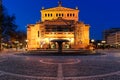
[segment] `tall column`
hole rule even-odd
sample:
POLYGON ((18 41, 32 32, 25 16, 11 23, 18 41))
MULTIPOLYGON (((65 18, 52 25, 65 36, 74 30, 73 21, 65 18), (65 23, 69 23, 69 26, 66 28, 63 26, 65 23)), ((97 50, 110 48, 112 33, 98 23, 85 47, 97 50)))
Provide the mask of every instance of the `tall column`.
POLYGON ((58 53, 62 53, 62 43, 64 42, 57 42, 58 44, 58 53))

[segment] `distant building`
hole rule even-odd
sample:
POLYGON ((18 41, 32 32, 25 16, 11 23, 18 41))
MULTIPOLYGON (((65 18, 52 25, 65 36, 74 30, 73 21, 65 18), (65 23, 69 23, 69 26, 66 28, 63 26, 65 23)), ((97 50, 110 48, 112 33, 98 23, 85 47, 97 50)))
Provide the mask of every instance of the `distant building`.
POLYGON ((78 21, 79 16, 79 12, 78 8, 74 9, 63 7, 61 2, 59 2, 57 7, 46 9, 42 8, 41 13, 41 22, 37 22, 36 24, 29 24, 27 27, 27 41, 28 49, 46 48, 51 48, 53 49, 58 47, 57 43, 53 42, 51 42, 51 40, 60 39, 69 40, 69 42, 64 42, 63 44, 63 48, 86 48, 89 44, 89 28, 90 26, 86 24, 85 24, 82 22, 78 21))
POLYGON ((120 28, 110 28, 112 29, 106 30, 104 32, 104 39, 107 43, 108 44, 113 45, 120 44, 120 28))

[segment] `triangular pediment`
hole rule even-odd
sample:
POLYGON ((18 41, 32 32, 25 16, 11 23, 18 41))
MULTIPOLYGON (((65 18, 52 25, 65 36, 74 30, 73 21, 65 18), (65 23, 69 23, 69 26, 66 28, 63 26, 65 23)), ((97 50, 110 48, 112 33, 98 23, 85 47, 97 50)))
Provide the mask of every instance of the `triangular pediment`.
POLYGON ((43 11, 62 11, 62 10, 66 11, 70 11, 77 10, 77 9, 68 8, 64 7, 60 6, 62 7, 57 6, 59 7, 50 8, 42 10, 43 11))

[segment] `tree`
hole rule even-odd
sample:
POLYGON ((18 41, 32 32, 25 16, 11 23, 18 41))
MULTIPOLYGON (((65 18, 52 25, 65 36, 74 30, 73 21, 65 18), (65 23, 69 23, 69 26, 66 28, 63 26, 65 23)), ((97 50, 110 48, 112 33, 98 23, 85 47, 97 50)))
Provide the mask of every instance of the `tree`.
POLYGON ((3 0, 0 0, 0 52, 1 50, 1 45, 2 33, 2 27, 3 15, 2 10, 3 12, 2 1, 3 0))
POLYGON ((1 4, 0 5, 0 51, 1 49, 1 43, 3 40, 7 40, 6 41, 10 39, 13 33, 14 34, 15 34, 17 27, 17 25, 15 23, 15 16, 13 15, 11 16, 7 14, 5 7, 1 4))
POLYGON ((26 33, 23 31, 16 31, 14 35, 13 33, 11 36, 11 40, 12 42, 17 40, 18 41, 21 43, 25 41, 26 39, 26 33))

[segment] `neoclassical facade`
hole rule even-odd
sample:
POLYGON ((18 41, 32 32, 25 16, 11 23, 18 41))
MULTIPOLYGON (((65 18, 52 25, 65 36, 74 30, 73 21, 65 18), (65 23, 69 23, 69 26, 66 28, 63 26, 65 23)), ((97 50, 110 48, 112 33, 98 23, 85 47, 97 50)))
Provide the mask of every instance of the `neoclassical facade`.
POLYGON ((47 49, 54 49, 58 48, 58 46, 56 42, 52 42, 50 41, 58 39, 68 40, 70 42, 65 42, 63 43, 63 47, 64 49, 73 48, 79 49, 80 48, 86 48, 89 44, 89 30, 90 26, 88 24, 84 24, 83 22, 78 21, 79 16, 79 12, 78 8, 74 9, 63 7, 61 4, 61 2, 59 2, 58 6, 53 8, 46 9, 42 8, 41 13, 41 21, 40 21, 35 24, 31 24, 27 25, 27 46, 29 50, 34 49, 38 49, 42 48, 47 49))

